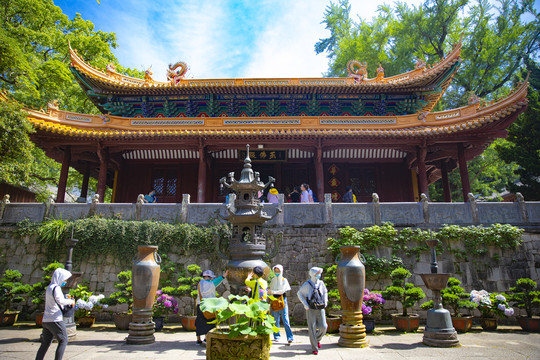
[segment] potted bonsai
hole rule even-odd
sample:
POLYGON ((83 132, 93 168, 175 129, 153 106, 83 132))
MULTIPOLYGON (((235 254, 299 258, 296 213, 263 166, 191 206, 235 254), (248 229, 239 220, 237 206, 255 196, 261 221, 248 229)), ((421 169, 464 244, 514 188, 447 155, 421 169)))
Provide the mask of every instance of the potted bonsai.
POLYGON ((216 313, 216 319, 212 322, 218 326, 206 335, 207 345, 206 358, 210 360, 221 359, 260 359, 264 360, 268 359, 271 345, 270 335, 277 331, 273 317, 269 313, 270 304, 244 296, 229 295, 229 301, 223 297, 202 299, 201 310, 216 313), (229 327, 221 326, 226 321, 229 327))
POLYGON ((524 309, 526 313, 526 317, 518 316, 518 321, 523 330, 531 332, 540 332, 540 318, 536 317, 533 317, 536 309, 540 308, 540 293, 536 282, 529 278, 521 278, 517 280, 515 287, 510 288, 509 300, 513 303, 514 306, 520 309, 524 309))
POLYGON ((327 308, 328 314, 326 315, 327 329, 327 333, 335 333, 339 332, 339 328, 342 322, 341 313, 341 301, 338 288, 337 287, 336 271, 337 265, 332 265, 324 268, 325 279, 325 284, 328 290, 328 304, 327 308))
POLYGON ((9 270, 9 269, 4 272, 0 281, 0 326, 11 326, 16 322, 19 312, 19 311, 12 311, 12 304, 21 302, 25 299, 22 295, 26 294, 31 290, 31 286, 21 282, 22 274, 17 270, 9 270))
POLYGON ((132 320, 132 307, 133 303, 132 284, 132 275, 131 271, 123 271, 117 274, 118 281, 114 285, 117 290, 108 297, 101 300, 101 303, 109 305, 109 306, 121 304, 127 304, 127 312, 118 312, 113 315, 115 325, 118 330, 129 330, 129 324, 132 320))
POLYGON ((484 330, 491 331, 496 329, 498 325, 498 321, 497 316, 501 317, 504 316, 513 316, 514 310, 509 306, 505 297, 501 294, 491 293, 491 294, 484 290, 479 291, 473 290, 470 294, 472 302, 476 303, 478 309, 481 313, 481 319, 480 317, 481 326, 484 330))
POLYGON ((58 262, 54 262, 42 268, 43 272, 42 280, 40 282, 33 284, 31 289, 28 295, 32 300, 32 304, 36 305, 37 311, 35 318, 36 326, 41 327, 42 325, 43 316, 45 301, 45 293, 46 289, 50 284, 52 275, 57 268, 64 268, 63 264, 58 262))
POLYGON ((153 306, 153 320, 155 324, 155 330, 159 331, 163 328, 164 324, 164 315, 167 315, 171 312, 177 315, 178 311, 178 304, 172 295, 165 294, 162 290, 158 290, 156 294, 156 299, 153 306))
POLYGON ((363 322, 365 326, 367 332, 373 332, 375 325, 375 321, 374 316, 381 311, 385 303, 386 302, 381 293, 375 292, 371 292, 367 289, 364 289, 363 301, 362 306, 362 312, 364 317, 363 322))
MULTIPOLYGON (((447 284, 447 287, 441 291, 442 305, 450 311, 453 325, 457 332, 466 332, 471 330, 473 316, 462 313, 460 310, 463 309, 470 311, 478 307, 474 302, 469 300, 470 295, 460 286, 461 282, 457 278, 450 277, 447 284)), ((433 306, 433 300, 424 303, 421 307, 424 310, 430 310, 433 306)))
POLYGON ((82 328, 87 328, 92 327, 95 321, 95 312, 108 307, 108 305, 101 302, 105 297, 103 295, 94 295, 92 291, 91 293, 86 286, 77 285, 76 289, 71 289, 69 293, 76 300, 75 313, 75 320, 77 320, 79 324, 78 326, 82 328))
POLYGON ((401 267, 400 267, 392 271, 390 277, 392 280, 392 284, 384 289, 382 296, 387 300, 393 300, 402 304, 403 310, 402 314, 392 314, 394 327, 401 331, 416 331, 419 326, 419 314, 411 314, 409 315, 407 310, 415 305, 421 299, 425 298, 425 294, 421 288, 415 286, 411 283, 407 283, 407 279, 412 275, 409 271, 401 267))
POLYGON ((202 278, 200 275, 201 273, 201 269, 198 265, 194 264, 189 264, 186 268, 181 274, 177 281, 179 285, 177 289, 177 294, 179 295, 190 296, 193 301, 193 305, 191 315, 184 314, 181 318, 181 323, 185 330, 190 331, 195 331, 196 310, 197 306, 196 301, 198 294, 197 288, 198 284, 202 278))

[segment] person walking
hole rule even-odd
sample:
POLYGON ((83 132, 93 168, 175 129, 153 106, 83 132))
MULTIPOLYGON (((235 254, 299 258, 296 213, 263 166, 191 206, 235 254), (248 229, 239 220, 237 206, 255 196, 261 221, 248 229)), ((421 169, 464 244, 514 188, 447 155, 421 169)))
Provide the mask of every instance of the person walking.
POLYGON ((250 293, 251 293, 250 297, 256 300, 266 300, 267 296, 267 291, 268 285, 267 281, 262 278, 264 274, 264 269, 260 266, 255 266, 252 272, 250 272, 245 280, 245 285, 250 288, 250 293))
POLYGON ((309 191, 309 185, 308 185, 304 183, 304 184, 301 185, 301 197, 300 202, 303 203, 314 203, 313 198, 309 191))
POLYGON ((42 325, 43 329, 41 339, 41 345, 36 356, 36 360, 43 360, 52 342, 54 337, 56 337, 58 344, 55 355, 55 360, 62 360, 68 341, 67 329, 63 320, 63 315, 62 311, 65 306, 75 306, 75 300, 66 298, 62 292, 61 287, 65 286, 68 279, 72 276, 71 272, 61 268, 57 268, 54 272, 51 278, 51 282, 46 289, 45 296, 45 308, 42 325))
MULTIPOLYGON (((228 270, 226 270, 222 276, 216 278, 215 274, 210 270, 205 270, 202 275, 202 278, 197 287, 197 298, 196 302, 197 311, 197 315, 195 323, 196 328, 197 344, 202 345, 203 343, 201 336, 206 334, 215 327, 215 324, 208 324, 212 321, 216 318, 207 319, 200 309, 200 304, 202 299, 211 298, 216 298, 216 289, 228 275, 228 270)), ((204 342, 206 342, 205 338, 204 342)))
POLYGON ((308 330, 313 355, 317 355, 321 346, 320 342, 322 338, 326 333, 327 327, 325 311, 328 301, 328 294, 327 289, 323 281, 321 280, 322 268, 316 267, 312 267, 309 271, 310 280, 306 281, 299 289, 297 295, 306 310, 306 314, 308 330))
MULTIPOLYGON (((271 313, 276 322, 275 326, 279 329, 280 325, 280 319, 282 319, 287 339, 289 346, 293 341, 293 334, 290 325, 289 319, 287 297, 286 293, 291 290, 288 280, 283 275, 283 266, 278 264, 274 266, 273 271, 276 276, 271 280, 268 292, 268 295, 272 295, 276 300, 272 301, 271 306, 271 313)), ((278 342, 281 336, 279 330, 278 331, 274 333, 274 340, 278 342)))
POLYGON ((296 186, 295 186, 292 193, 289 194, 290 202, 295 203, 300 203, 301 195, 301 191, 300 187, 296 186))
POLYGON ((352 203, 356 202, 355 200, 355 196, 353 192, 352 187, 348 186, 346 188, 346 192, 343 197, 343 201, 347 203, 352 203))

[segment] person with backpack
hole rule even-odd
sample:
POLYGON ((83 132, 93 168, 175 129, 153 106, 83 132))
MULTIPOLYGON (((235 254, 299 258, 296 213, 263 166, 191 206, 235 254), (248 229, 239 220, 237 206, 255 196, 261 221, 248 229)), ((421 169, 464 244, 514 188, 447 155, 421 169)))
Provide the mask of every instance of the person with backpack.
POLYGON ((250 272, 245 280, 245 284, 250 290, 250 297, 256 300, 261 300, 266 301, 267 297, 267 289, 268 285, 267 281, 263 279, 264 271, 261 266, 255 266, 252 272, 250 272))
POLYGON ((325 311, 328 301, 328 292, 324 282, 320 280, 323 269, 318 267, 312 267, 309 271, 310 280, 306 281, 299 289, 297 295, 306 310, 307 326, 313 354, 317 355, 321 346, 320 342, 322 338, 326 333, 327 327, 325 311))
POLYGON ((61 360, 65 351, 68 341, 67 329, 63 320, 63 310, 70 306, 75 306, 75 299, 67 299, 60 288, 66 285, 67 280, 73 275, 67 270, 58 267, 54 272, 51 278, 51 282, 47 288, 45 294, 45 308, 42 325, 43 329, 42 331, 41 344, 36 356, 36 360, 40 360, 44 359, 46 353, 52 342, 54 337, 58 340, 58 344, 55 355, 55 360, 61 360))
MULTIPOLYGON (((286 293, 291 290, 288 280, 283 275, 283 266, 278 264, 273 267, 274 274, 277 275, 271 280, 267 295, 270 295, 276 299, 271 302, 271 313, 276 322, 275 325, 279 330, 280 324, 280 319, 282 319, 287 339, 288 345, 290 345, 293 341, 293 334, 290 326, 289 319, 287 297, 286 293)), ((280 340, 280 330, 274 333, 274 339, 277 343, 280 340)))

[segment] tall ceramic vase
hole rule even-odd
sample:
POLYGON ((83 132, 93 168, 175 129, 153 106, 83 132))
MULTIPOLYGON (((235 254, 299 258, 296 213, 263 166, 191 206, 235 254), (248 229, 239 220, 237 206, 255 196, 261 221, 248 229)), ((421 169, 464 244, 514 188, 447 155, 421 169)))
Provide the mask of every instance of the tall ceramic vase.
POLYGON ((342 324, 340 327, 340 337, 337 345, 347 347, 364 347, 368 345, 368 341, 366 338, 366 331, 362 321, 363 317, 362 310, 363 295, 365 286, 365 268, 359 258, 360 246, 344 246, 340 248, 341 254, 341 259, 337 266, 336 273, 338 288, 341 300, 342 314, 342 324))
POLYGON ((138 246, 138 252, 134 260, 132 271, 133 312, 133 319, 129 326, 129 334, 126 340, 128 344, 149 344, 155 342, 154 332, 156 327, 152 319, 152 310, 158 286, 160 273, 160 265, 161 260, 157 252, 157 246, 138 246))

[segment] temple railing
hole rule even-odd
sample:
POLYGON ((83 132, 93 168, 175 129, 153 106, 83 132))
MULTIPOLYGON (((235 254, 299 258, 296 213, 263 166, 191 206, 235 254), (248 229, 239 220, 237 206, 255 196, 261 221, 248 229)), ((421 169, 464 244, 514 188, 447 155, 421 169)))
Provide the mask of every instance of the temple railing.
MULTIPOLYGON (((280 207, 283 211, 266 224, 273 226, 322 226, 326 225, 337 226, 369 226, 386 222, 390 222, 397 226, 426 227, 436 227, 443 224, 470 225, 488 225, 496 223, 505 223, 525 227, 540 227, 540 202, 525 202, 522 198, 516 202, 476 202, 472 197, 469 202, 455 203, 444 203, 430 202, 425 199, 420 202, 409 203, 405 202, 396 203, 375 201, 370 203, 332 203, 330 194, 325 194, 325 202, 317 203, 284 203, 282 194, 278 204, 264 204, 264 211, 271 217, 280 207)), ((182 203, 175 204, 115 203, 102 203, 94 202, 90 204, 66 203, 11 203, 5 199, 0 205, 0 224, 12 224, 27 219, 33 222, 40 222, 48 218, 57 218, 67 220, 73 220, 96 215, 108 218, 117 218, 127 220, 152 220, 198 224, 204 225, 218 218, 217 213, 223 216, 227 215, 226 204, 212 203, 190 203, 190 195, 184 195, 182 203)))

